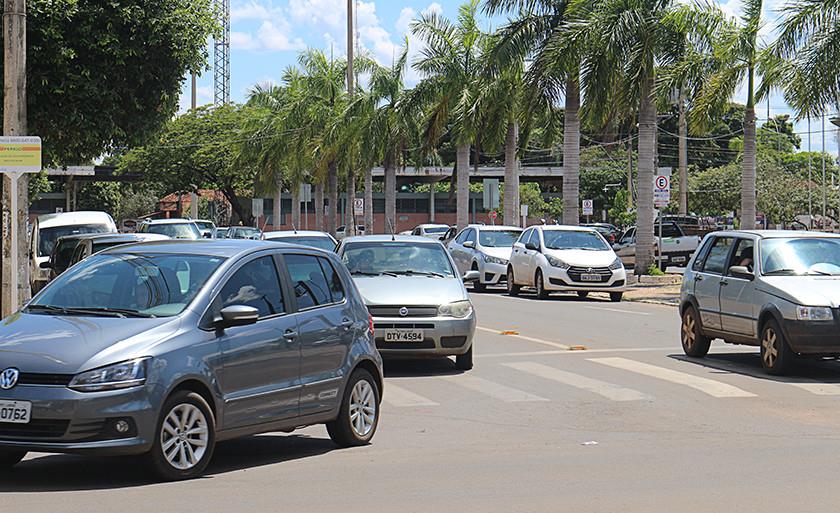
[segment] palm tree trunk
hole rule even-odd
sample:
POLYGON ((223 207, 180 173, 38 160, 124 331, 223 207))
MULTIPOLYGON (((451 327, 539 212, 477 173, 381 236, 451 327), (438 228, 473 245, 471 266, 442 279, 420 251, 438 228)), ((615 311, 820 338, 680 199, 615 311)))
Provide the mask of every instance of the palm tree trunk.
POLYGON ((365 207, 364 222, 366 234, 373 234, 373 185, 372 168, 368 167, 365 171, 364 184, 364 193, 365 207))
POLYGON ((356 235, 356 219, 354 205, 356 196, 355 177, 355 170, 351 167, 348 171, 348 173, 346 188, 347 194, 345 218, 346 233, 356 235))
POLYGON ((654 262, 653 189, 656 112, 653 95, 654 83, 653 72, 643 80, 640 89, 637 179, 637 223, 635 257, 635 275, 647 274, 649 268, 654 262))
POLYGON ((384 182, 385 198, 385 216, 384 233, 397 232, 396 217, 396 195, 397 191, 396 176, 396 161, 393 150, 387 152, 384 164, 385 170, 384 182))
POLYGON ((283 179, 281 174, 276 175, 276 187, 273 205, 273 210, 272 214, 273 218, 273 226, 276 231, 280 225, 281 227, 282 199, 282 191, 283 179))
POLYGON ((338 184, 338 170, 335 162, 333 160, 328 167, 328 202, 327 200, 328 205, 325 210, 326 220, 326 228, 329 233, 334 236, 337 234, 336 225, 339 189, 338 184))
POLYGON ((505 164, 504 187, 504 224, 511 226, 520 226, 519 213, 517 207, 519 200, 519 163, 517 157, 517 152, 519 132, 519 125, 514 121, 509 121, 507 128, 507 132, 505 144, 505 164))
POLYGON ((302 229, 301 221, 300 184, 293 184, 291 188, 291 200, 292 204, 291 209, 291 221, 294 229, 302 229))
POLYGON ((469 174, 470 144, 462 144, 457 146, 456 153, 456 185, 457 189, 456 210, 456 223, 458 231, 464 228, 469 224, 469 174))
POLYGON ((679 215, 686 215, 688 211, 687 204, 688 183, 687 168, 687 125, 685 109, 685 98, 684 91, 680 89, 679 103, 678 136, 678 155, 679 177, 679 215))
POLYGON ((324 223, 324 184, 319 181, 315 186, 314 203, 316 231, 324 231, 325 228, 324 223))
POLYGON ((745 111, 744 130, 744 146, 743 163, 741 187, 741 229, 754 229, 756 217, 756 118, 754 105, 748 105, 745 111))
POLYGON ((567 225, 578 225, 580 221, 580 212, 579 208, 580 202, 579 182, 580 164, 580 121, 579 117, 580 103, 580 94, 578 76, 575 74, 567 79, 565 90, 565 110, 563 156, 563 223, 567 225))

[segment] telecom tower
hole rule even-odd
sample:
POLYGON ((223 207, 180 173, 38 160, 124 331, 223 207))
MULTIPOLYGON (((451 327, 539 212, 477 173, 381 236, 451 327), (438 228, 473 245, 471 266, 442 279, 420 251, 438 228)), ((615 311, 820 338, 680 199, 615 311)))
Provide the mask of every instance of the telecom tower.
POLYGON ((214 41, 214 105, 222 105, 230 102, 230 0, 214 0, 216 9, 220 19, 222 29, 220 37, 214 41))

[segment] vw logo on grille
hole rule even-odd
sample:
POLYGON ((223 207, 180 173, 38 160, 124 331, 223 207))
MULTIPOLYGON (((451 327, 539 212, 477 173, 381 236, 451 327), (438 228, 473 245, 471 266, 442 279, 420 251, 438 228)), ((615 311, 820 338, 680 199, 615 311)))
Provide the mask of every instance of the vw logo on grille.
POLYGON ((18 381, 19 375, 18 369, 14 368, 6 368, 0 375, 0 389, 6 390, 10 389, 16 385, 18 381))
POLYGON ((399 314, 402 318, 403 317, 407 316, 409 312, 407 308, 405 307, 401 307, 399 310, 399 314))

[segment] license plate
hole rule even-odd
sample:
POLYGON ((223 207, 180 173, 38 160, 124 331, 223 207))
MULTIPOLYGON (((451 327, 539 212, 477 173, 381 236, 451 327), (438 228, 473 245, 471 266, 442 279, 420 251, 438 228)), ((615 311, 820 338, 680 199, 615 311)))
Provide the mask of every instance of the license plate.
POLYGON ((671 258, 671 261, 677 263, 683 263, 686 261, 686 257, 682 256, 676 256, 671 258))
POLYGON ((384 330, 384 336, 385 342, 421 342, 424 338, 424 331, 421 329, 394 329, 390 330, 384 330))
POLYGON ((581 277, 581 281, 598 282, 602 281, 601 280, 601 275, 597 274, 582 274, 581 277))
POLYGON ((27 401, 6 401, 0 400, 0 423, 10 423, 25 424, 30 422, 31 407, 31 403, 27 401))

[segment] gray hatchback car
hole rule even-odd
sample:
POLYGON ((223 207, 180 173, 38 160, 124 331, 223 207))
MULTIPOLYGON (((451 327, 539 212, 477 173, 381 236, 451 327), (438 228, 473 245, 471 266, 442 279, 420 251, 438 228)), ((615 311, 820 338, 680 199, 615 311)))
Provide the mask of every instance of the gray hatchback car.
POLYGON ((729 343, 760 346, 762 366, 771 374, 783 374, 797 355, 840 357, 840 236, 822 233, 794 231, 724 231, 707 235, 686 270, 682 287, 680 312, 682 317, 681 338, 685 354, 699 358, 707 354, 712 339, 719 338, 729 343))
POLYGON ((122 246, 96 254, 58 277, 19 312, 6 319, 0 327, 0 470, 20 462, 27 451, 110 454, 143 454, 159 477, 170 480, 196 477, 207 467, 217 441, 269 431, 287 431, 324 422, 331 438, 340 446, 366 445, 377 430, 382 392, 382 363, 374 344, 371 319, 350 275, 334 254, 312 248, 258 241, 221 240, 217 241, 159 242, 122 246))

